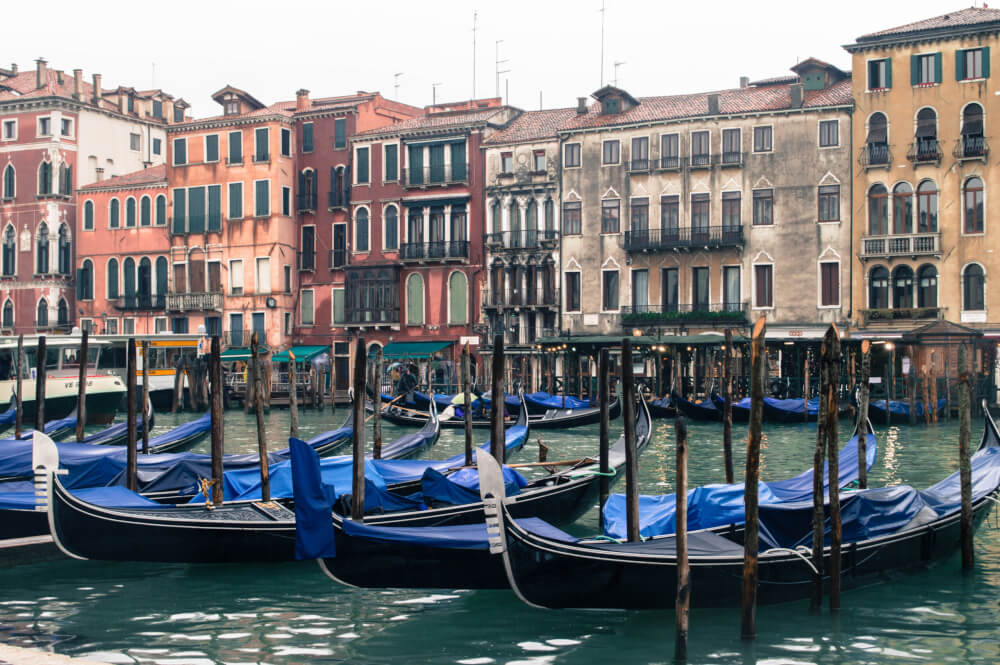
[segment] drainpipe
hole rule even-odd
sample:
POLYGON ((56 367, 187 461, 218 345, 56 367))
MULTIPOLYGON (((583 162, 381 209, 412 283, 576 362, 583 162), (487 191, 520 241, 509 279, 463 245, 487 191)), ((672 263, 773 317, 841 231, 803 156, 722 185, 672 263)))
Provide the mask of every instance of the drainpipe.
POLYGON ((847 314, 848 325, 849 327, 853 312, 853 304, 854 268, 856 258, 853 251, 854 241, 853 231, 854 227, 854 201, 853 197, 854 187, 853 136, 853 127, 854 109, 853 108, 849 116, 849 147, 850 183, 849 187, 850 203, 850 214, 849 227, 850 231, 849 250, 849 254, 851 258, 849 269, 849 281, 850 285, 849 294, 849 306, 847 314))

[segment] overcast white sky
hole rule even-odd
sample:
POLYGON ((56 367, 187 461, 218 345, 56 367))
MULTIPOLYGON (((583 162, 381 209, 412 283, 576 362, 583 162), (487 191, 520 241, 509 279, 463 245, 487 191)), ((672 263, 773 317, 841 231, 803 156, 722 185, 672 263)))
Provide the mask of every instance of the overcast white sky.
MULTIPOLYGON (((176 0, 168 2, 49 0, 42 17, 32 2, 4 2, 4 26, 0 31, 0 63, 16 62, 23 68, 34 67, 34 59, 43 55, 55 69, 82 68, 87 81, 95 71, 104 75, 104 86, 158 87, 191 103, 196 117, 219 112, 209 95, 229 83, 246 90, 265 103, 294 98, 294 91, 304 86, 316 97, 377 90, 392 98, 395 74, 400 72, 398 100, 416 105, 430 105, 435 82, 438 102, 470 98, 473 92, 473 11, 478 12, 476 94, 482 98, 496 93, 496 40, 509 84, 509 103, 530 110, 539 108, 539 92, 546 109, 574 105, 577 97, 593 93, 601 84, 601 0, 410 1, 388 0, 336 1, 176 0)), ((848 69, 851 59, 841 46, 866 33, 970 7, 971 0, 841 0, 834 2, 777 0, 696 2, 669 0, 606 0, 604 82, 613 82, 618 61, 618 84, 637 96, 683 93, 735 87, 741 74, 754 79, 784 74, 796 62, 811 55, 848 69)))

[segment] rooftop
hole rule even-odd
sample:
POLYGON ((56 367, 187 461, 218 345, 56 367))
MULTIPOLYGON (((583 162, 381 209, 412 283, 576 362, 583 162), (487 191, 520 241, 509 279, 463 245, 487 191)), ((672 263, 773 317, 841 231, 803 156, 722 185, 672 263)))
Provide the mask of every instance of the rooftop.
POLYGON ((155 184, 167 184, 166 166, 161 164, 130 173, 91 183, 77 189, 79 191, 110 189, 139 188, 155 184))
POLYGON ((494 134, 484 141, 484 145, 500 145, 525 142, 543 139, 555 139, 559 130, 571 119, 576 116, 576 108, 555 109, 524 112, 510 123, 508 127, 494 134))
POLYGON ((428 130, 438 130, 450 128, 458 128, 468 125, 485 123, 498 116, 503 116, 506 110, 513 108, 505 106, 498 107, 494 106, 487 108, 440 113, 429 113, 402 121, 385 127, 377 128, 357 133, 355 137, 370 137, 396 134, 402 132, 428 130))
POLYGON ((1000 10, 986 7, 969 7, 935 17, 922 20, 903 25, 866 34, 857 38, 857 43, 846 47, 851 51, 851 46, 858 47, 864 46, 870 43, 890 42, 915 36, 931 36, 935 33, 946 33, 967 28, 977 29, 989 26, 995 26, 1000 30, 1000 10))

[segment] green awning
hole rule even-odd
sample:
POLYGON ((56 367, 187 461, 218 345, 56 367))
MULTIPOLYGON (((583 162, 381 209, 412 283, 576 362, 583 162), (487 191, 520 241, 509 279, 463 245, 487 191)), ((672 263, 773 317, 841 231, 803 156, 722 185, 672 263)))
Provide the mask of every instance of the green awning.
MULTIPOLYGON (((250 349, 247 347, 228 348, 220 354, 220 359, 222 362, 250 360, 250 349)), ((258 356, 265 355, 268 353, 268 348, 262 345, 258 347, 258 356)))
MULTIPOLYGON (((635 336, 621 335, 588 335, 574 336, 542 337, 536 340, 536 344, 544 345, 566 344, 572 346, 605 346, 616 347, 620 345, 623 338, 630 338, 634 346, 665 345, 716 344, 724 344, 724 335, 720 333, 703 333, 691 335, 635 336)), ((733 342, 744 342, 749 340, 743 335, 733 334, 733 342)))
POLYGON ((295 346, 289 349, 284 350, 272 356, 272 361, 278 363, 285 362, 289 362, 289 350, 294 354, 297 363, 306 362, 310 361, 317 356, 331 349, 327 346, 319 346, 312 345, 308 346, 295 346))
POLYGON ((412 359, 429 358, 435 353, 440 351, 450 346, 454 342, 448 341, 436 341, 432 342, 393 342, 386 345, 383 350, 383 358, 401 358, 412 359))

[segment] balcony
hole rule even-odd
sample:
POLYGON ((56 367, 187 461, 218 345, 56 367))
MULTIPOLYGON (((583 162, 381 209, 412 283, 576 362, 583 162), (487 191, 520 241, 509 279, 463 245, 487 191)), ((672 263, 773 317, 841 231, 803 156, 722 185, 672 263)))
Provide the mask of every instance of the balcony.
POLYGON ((348 264, 348 252, 344 249, 333 249, 328 251, 328 261, 330 270, 332 270, 344 267, 348 264))
POLYGON ((863 260, 878 258, 909 257, 913 258, 930 255, 940 257, 941 253, 940 233, 924 233, 920 234, 902 234, 873 236, 869 235, 862 238, 860 257, 863 260))
POLYGON ((350 188, 348 187, 342 190, 338 189, 328 193, 328 206, 330 210, 345 209, 349 207, 350 203, 350 188))
POLYGON ((656 163, 656 161, 647 157, 643 158, 634 159, 625 162, 627 172, 631 174, 636 173, 649 173, 656 163))
POLYGON ((438 241, 426 243, 403 243, 400 247, 400 259, 405 262, 425 262, 448 261, 454 260, 459 261, 467 261, 469 257, 469 241, 438 241))
POLYGON ((115 307, 121 311, 154 311, 166 309, 166 296, 163 294, 136 294, 138 295, 125 296, 118 298, 115 302, 115 307))
POLYGON ((554 248, 558 240, 558 230, 526 230, 524 231, 511 231, 486 234, 485 240, 487 247, 493 250, 508 250, 537 249, 541 248, 548 249, 554 248))
POLYGON ((695 304, 651 305, 621 308, 621 322, 624 327, 650 325, 697 324, 731 324, 746 325, 749 320, 749 302, 741 303, 711 303, 695 304))
POLYGON ((861 167, 866 170, 874 168, 891 168, 892 158, 891 152, 887 143, 874 142, 865 144, 861 149, 859 153, 858 162, 861 167))
POLYGON ((658 161, 658 165, 654 160, 654 163, 659 170, 679 170, 681 167, 681 158, 677 155, 669 155, 667 156, 661 156, 658 161))
POLYGON ((943 318, 945 308, 939 307, 917 307, 909 308, 860 309, 865 324, 880 323, 902 320, 931 320, 943 318))
POLYGON ((467 183, 469 177, 468 166, 464 164, 457 164, 453 165, 440 165, 418 168, 405 168, 401 170, 401 180, 406 188, 421 188, 429 186, 442 185, 454 183, 467 183))
POLYGON ((930 164, 939 165, 941 160, 942 155, 939 142, 936 138, 919 138, 909 146, 907 153, 907 159, 915 166, 919 164, 930 164))
POLYGON ((212 293, 205 292, 201 293, 170 293, 166 294, 166 309, 169 311, 179 312, 196 311, 221 311, 223 306, 223 294, 218 292, 212 293))
POLYGON ((744 153, 737 151, 733 152, 724 152, 720 155, 719 164, 724 167, 740 167, 744 165, 744 153))
POLYGON ((692 169, 705 169, 710 168, 712 163, 711 156, 708 152, 701 154, 692 154, 689 158, 689 167, 692 169))
POLYGON ((316 263, 316 255, 314 251, 313 252, 299 251, 297 254, 297 266, 299 271, 303 271, 310 272, 315 271, 316 263))
POLYGON ((317 194, 314 192, 309 192, 305 193, 300 193, 296 195, 296 209, 298 213, 311 212, 315 212, 317 203, 317 194))
POLYGON ((673 229, 658 229, 625 231, 625 250, 632 252, 651 252, 678 249, 703 249, 737 247, 741 248, 745 245, 743 226, 684 227, 673 229))
POLYGON ((520 290, 509 293, 498 293, 485 289, 482 294, 482 306, 487 309, 504 308, 558 307, 560 303, 560 289, 535 288, 537 289, 520 290))
POLYGON ((377 308, 345 308, 344 317, 344 321, 334 323, 349 326, 375 326, 399 324, 400 320, 398 302, 396 305, 377 308))
POLYGON ((971 136, 964 136, 956 141, 956 145, 953 152, 953 156, 959 161, 970 160, 980 160, 985 163, 987 161, 989 148, 985 137, 981 136, 971 136))

